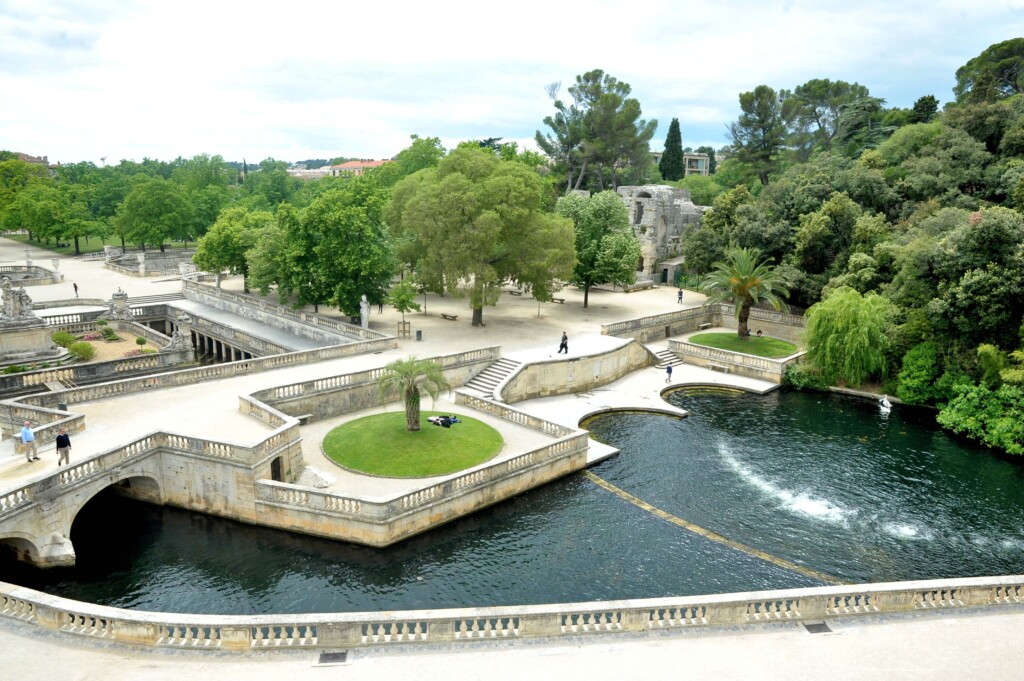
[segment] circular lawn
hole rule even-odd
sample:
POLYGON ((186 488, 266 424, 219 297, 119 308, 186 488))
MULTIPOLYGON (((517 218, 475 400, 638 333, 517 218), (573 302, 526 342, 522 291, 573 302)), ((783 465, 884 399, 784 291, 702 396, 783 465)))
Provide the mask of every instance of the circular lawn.
POLYGON ((441 416, 442 412, 421 412, 421 430, 413 432, 406 430, 405 411, 396 411, 359 418, 336 427, 327 434, 322 444, 323 452, 327 457, 345 468, 377 476, 405 478, 426 477, 453 473, 472 467, 490 459, 500 451, 503 445, 503 438, 497 430, 478 420, 459 414, 460 422, 446 428, 428 423, 427 416, 441 416))

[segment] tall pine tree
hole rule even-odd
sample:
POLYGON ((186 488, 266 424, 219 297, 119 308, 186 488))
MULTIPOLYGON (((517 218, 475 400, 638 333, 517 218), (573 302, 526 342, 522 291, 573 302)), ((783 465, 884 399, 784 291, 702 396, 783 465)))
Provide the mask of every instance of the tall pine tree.
POLYGON ((670 125, 665 143, 665 148, 659 165, 659 169, 664 180, 671 181, 682 179, 684 172, 683 155, 679 122, 677 118, 673 118, 670 125))

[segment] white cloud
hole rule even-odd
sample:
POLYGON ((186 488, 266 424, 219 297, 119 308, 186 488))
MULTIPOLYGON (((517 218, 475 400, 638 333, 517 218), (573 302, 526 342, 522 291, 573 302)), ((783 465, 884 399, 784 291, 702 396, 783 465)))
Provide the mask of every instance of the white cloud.
POLYGON ((472 2, 306 3, 106 1, 0 2, 0 88, 6 103, 0 110, 0 147, 67 161, 186 157, 205 152, 230 158, 387 157, 408 145, 409 134, 438 136, 447 141, 495 136, 528 142, 552 109, 543 86, 561 80, 564 94, 576 75, 597 67, 630 84, 647 117, 661 123, 651 147, 660 148, 671 117, 680 117, 685 145, 724 144, 725 124, 738 115, 737 95, 761 84, 790 89, 815 77, 858 81, 894 105, 907 106, 926 93, 948 102, 956 68, 991 44, 1021 35, 1024 0, 979 3, 956 0, 846 3, 833 0, 678 2, 655 0, 639 5, 621 0, 546 2, 527 0, 495 10, 472 2))

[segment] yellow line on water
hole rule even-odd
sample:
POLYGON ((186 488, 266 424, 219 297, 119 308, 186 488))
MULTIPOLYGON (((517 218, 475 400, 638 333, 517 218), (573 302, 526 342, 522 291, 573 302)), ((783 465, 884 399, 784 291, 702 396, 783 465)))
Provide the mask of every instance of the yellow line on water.
POLYGON ((612 484, 589 470, 584 470, 583 474, 596 484, 619 497, 648 512, 662 519, 708 539, 778 566, 829 584, 845 584, 849 583, 834 577, 805 567, 757 549, 745 545, 689 522, 651 505, 639 498, 612 484))

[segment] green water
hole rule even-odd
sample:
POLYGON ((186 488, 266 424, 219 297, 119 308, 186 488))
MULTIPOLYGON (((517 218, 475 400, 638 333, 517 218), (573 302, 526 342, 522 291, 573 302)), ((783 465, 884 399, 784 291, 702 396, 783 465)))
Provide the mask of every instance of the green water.
MULTIPOLYGON (((10 563, 0 564, 0 578, 79 600, 146 610, 235 614, 351 611, 498 605, 701 594, 814 585, 814 581, 692 534, 657 518, 576 474, 391 548, 373 549, 258 528, 183 511, 155 507, 104 494, 86 506, 72 529, 79 565, 70 569, 40 571, 10 563)), ((955 441, 912 412, 897 410, 884 417, 871 402, 779 391, 768 396, 676 393, 669 400, 692 412, 685 420, 646 414, 608 415, 588 425, 596 437, 622 448, 622 454, 592 469, 600 476, 657 507, 740 542, 852 582, 1024 573, 1024 490, 1021 467, 955 441)))

